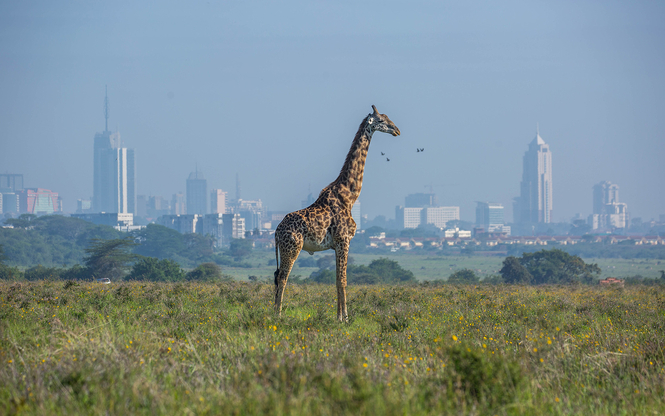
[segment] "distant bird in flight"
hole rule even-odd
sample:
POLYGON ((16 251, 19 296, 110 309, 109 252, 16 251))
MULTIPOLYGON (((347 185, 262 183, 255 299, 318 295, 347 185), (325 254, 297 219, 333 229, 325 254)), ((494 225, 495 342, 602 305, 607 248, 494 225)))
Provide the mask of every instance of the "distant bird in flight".
POLYGON ((381 155, 383 156, 386 154, 383 152, 381 152, 381 155))
POLYGON ((385 159, 389 162, 391 160, 388 158, 385 159))
POLYGON ((417 152, 424 152, 424 148, 417 148, 417 152))

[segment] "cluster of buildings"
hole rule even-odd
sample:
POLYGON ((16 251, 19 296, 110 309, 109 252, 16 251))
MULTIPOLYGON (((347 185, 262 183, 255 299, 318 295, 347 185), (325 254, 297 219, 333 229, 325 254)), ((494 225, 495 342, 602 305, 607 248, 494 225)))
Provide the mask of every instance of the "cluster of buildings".
MULTIPOLYGON (((419 248, 440 249, 448 247, 458 248, 473 247, 482 253, 483 247, 489 250, 499 245, 555 246, 560 245, 574 245, 580 243, 618 244, 640 245, 644 246, 665 245, 665 238, 660 236, 595 235, 591 238, 579 236, 494 236, 480 235, 472 236, 471 231, 467 234, 450 230, 444 237, 420 238, 386 237, 384 232, 377 236, 369 237, 369 247, 379 249, 389 249, 394 252, 400 250, 410 250, 419 248)), ((505 252, 495 251, 487 251, 487 255, 505 255, 505 252)))
POLYGON ((23 214, 31 214, 40 215, 51 214, 62 211, 62 202, 57 193, 48 189, 40 188, 24 188, 24 179, 22 174, 8 174, 0 174, 0 214, 18 215, 23 214))
MULTIPOLYGON (((239 179, 236 175, 236 199, 228 199, 228 192, 221 189, 209 189, 203 173, 196 169, 187 178, 185 192, 174 193, 171 198, 137 194, 136 177, 136 159, 134 149, 125 147, 118 132, 108 130, 108 95, 104 101, 105 118, 105 130, 94 135, 93 198, 77 200, 77 212, 71 215, 94 223, 108 225, 127 231, 140 228, 151 221, 184 233, 200 233, 214 236, 218 244, 225 245, 234 238, 261 237, 271 233, 287 212, 268 211, 261 201, 241 199, 239 179)), ((460 230, 460 206, 440 206, 434 193, 416 193, 405 197, 404 205, 395 207, 396 226, 405 229, 413 229, 427 225, 439 228, 442 238, 457 239, 463 238, 506 239, 513 233, 528 234, 535 224, 552 222, 553 193, 552 178, 552 152, 537 130, 523 157, 523 169, 519 196, 513 200, 513 227, 507 225, 504 218, 504 206, 499 202, 477 201, 475 225, 470 229, 460 230)), ((44 188, 24 188, 23 174, 0 174, 0 214, 17 215, 27 213, 40 215, 62 212, 62 202, 57 193, 44 188)), ((629 218, 626 204, 619 202, 618 185, 605 181, 593 186, 593 212, 586 221, 589 228, 601 232, 627 228, 629 218)), ((364 227, 359 200, 351 210, 359 231, 364 227)), ((303 208, 314 202, 316 198, 310 193, 302 203, 303 208)))

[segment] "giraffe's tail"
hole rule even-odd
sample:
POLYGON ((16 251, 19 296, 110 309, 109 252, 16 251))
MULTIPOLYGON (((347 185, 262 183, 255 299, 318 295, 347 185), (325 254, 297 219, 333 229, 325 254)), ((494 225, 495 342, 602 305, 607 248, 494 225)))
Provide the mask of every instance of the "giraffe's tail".
POLYGON ((277 243, 277 239, 275 239, 275 246, 276 260, 276 264, 277 268, 274 274, 274 282, 276 286, 278 285, 279 265, 279 244, 277 243))

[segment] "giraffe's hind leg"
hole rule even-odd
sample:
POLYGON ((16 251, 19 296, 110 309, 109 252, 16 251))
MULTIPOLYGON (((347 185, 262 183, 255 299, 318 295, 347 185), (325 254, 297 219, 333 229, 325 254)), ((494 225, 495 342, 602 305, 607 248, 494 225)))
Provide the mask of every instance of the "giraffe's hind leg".
POLYGON ((275 273, 275 313, 279 316, 281 316, 282 303, 284 292, 290 272, 302 248, 303 244, 302 237, 291 236, 284 244, 280 241, 279 248, 280 262, 278 270, 275 273))

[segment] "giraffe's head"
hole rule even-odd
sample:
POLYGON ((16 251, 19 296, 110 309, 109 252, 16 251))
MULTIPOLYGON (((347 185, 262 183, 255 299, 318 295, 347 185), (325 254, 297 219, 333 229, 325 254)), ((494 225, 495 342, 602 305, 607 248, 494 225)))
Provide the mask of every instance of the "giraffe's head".
POLYGON ((384 114, 380 114, 374 105, 372 104, 373 112, 367 116, 367 122, 370 127, 371 131, 378 131, 391 134, 391 135, 396 136, 400 135, 400 131, 398 127, 384 114))

